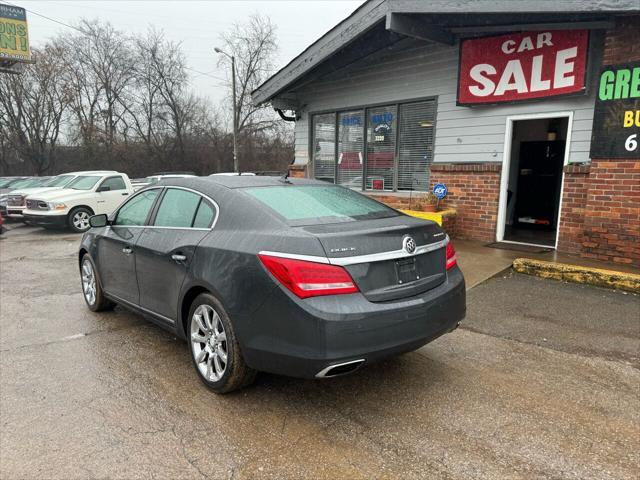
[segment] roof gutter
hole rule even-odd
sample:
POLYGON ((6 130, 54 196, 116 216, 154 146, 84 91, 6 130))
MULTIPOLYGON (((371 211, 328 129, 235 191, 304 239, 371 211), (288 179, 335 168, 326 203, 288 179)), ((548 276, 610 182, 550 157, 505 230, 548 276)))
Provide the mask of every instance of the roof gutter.
POLYGON ((452 44, 454 39, 450 33, 433 25, 425 26, 416 21, 411 15, 420 13, 465 15, 480 14, 501 14, 513 12, 537 14, 544 13, 595 13, 610 14, 639 12, 638 0, 554 0, 552 6, 547 2, 526 2, 522 9, 516 10, 513 2, 497 2, 493 0, 474 0, 473 2, 461 0, 368 0, 345 19, 330 30, 252 92, 252 98, 257 105, 268 102, 283 92, 302 77, 329 58, 336 52, 350 44, 379 22, 384 20, 388 30, 410 36, 452 44))

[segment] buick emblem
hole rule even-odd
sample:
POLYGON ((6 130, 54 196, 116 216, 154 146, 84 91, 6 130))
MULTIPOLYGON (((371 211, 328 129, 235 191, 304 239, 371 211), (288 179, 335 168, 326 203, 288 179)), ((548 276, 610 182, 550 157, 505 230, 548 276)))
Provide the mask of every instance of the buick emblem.
POLYGON ((412 237, 408 236, 403 239, 403 248, 407 253, 412 254, 415 252, 417 246, 415 241, 412 237))

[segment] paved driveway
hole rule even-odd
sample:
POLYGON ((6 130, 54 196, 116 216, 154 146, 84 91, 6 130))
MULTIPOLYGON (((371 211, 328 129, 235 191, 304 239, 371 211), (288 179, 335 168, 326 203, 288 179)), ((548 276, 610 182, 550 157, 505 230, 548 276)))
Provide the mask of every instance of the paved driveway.
POLYGON ((417 351, 365 369, 354 375, 326 381, 307 381, 260 374, 256 385, 232 395, 218 396, 207 391, 195 376, 184 343, 124 309, 97 315, 86 309, 81 296, 75 258, 79 236, 20 227, 0 241, 0 478, 416 478, 636 478, 640 464, 640 374, 638 367, 640 300, 633 295, 519 276, 492 279, 469 291, 469 315, 464 327, 417 351))

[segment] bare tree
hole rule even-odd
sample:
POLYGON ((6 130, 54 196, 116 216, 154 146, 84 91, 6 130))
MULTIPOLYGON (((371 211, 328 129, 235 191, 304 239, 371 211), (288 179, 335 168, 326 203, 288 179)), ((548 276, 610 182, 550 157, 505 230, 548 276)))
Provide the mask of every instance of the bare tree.
POLYGON ((195 97, 187 92, 188 84, 183 52, 179 43, 165 41, 163 32, 151 28, 146 36, 135 40, 135 65, 138 111, 141 115, 134 115, 135 129, 150 150, 166 155, 168 147, 180 159, 184 159, 186 151, 185 140, 194 117, 197 103, 195 97))
POLYGON ((71 94, 71 104, 80 140, 86 145, 101 143, 110 148, 117 141, 118 129, 125 130, 127 126, 123 95, 134 79, 134 64, 129 44, 129 39, 123 32, 115 30, 111 24, 96 20, 92 21, 83 20, 79 25, 80 34, 67 33, 60 36, 58 42, 62 45, 65 56, 67 81, 71 94))
POLYGON ((32 50, 36 65, 27 65, 21 75, 0 75, 0 123, 2 123, 3 151, 5 146, 13 148, 19 155, 30 163, 32 172, 42 174, 53 168, 57 143, 60 135, 68 97, 63 78, 65 64, 60 60, 62 51, 52 46, 48 46, 43 50, 32 50))
POLYGON ((163 32, 152 29, 145 35, 126 35, 109 24, 98 20, 81 22, 77 31, 66 32, 48 43, 44 52, 35 52, 37 63, 26 68, 22 76, 0 76, 0 171, 27 174, 60 171, 52 165, 59 151, 59 169, 113 168, 137 175, 146 175, 154 171, 183 169, 203 173, 231 170, 232 135, 228 124, 236 123, 240 134, 238 140, 245 170, 279 170, 285 167, 293 152, 289 126, 278 121, 270 108, 253 106, 250 94, 274 69, 273 59, 276 52, 275 28, 268 18, 255 15, 223 37, 227 53, 233 54, 237 61, 237 116, 230 121, 206 99, 195 96, 190 89, 188 70, 180 43, 167 41, 163 32))
MULTIPOLYGON (((224 44, 223 50, 236 58, 236 77, 237 81, 236 92, 236 116, 233 120, 241 137, 244 135, 272 129, 277 119, 268 105, 257 106, 252 101, 251 92, 264 82, 275 69, 274 60, 278 50, 276 35, 276 27, 271 21, 269 17, 253 13, 245 24, 235 24, 230 31, 220 36, 224 44)), ((218 63, 220 67, 228 61, 227 57, 221 56, 218 63)), ((231 77, 226 85, 231 89, 231 77)))

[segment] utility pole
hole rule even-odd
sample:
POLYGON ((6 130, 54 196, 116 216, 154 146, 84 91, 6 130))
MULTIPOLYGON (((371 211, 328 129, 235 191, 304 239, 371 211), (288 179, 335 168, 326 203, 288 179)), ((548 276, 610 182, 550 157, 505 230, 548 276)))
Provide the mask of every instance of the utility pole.
POLYGON ((235 58, 234 56, 228 54, 217 47, 213 48, 216 53, 224 55, 231 60, 232 88, 233 110, 233 157, 234 173, 240 174, 237 152, 238 117, 237 112, 236 87, 235 58))

